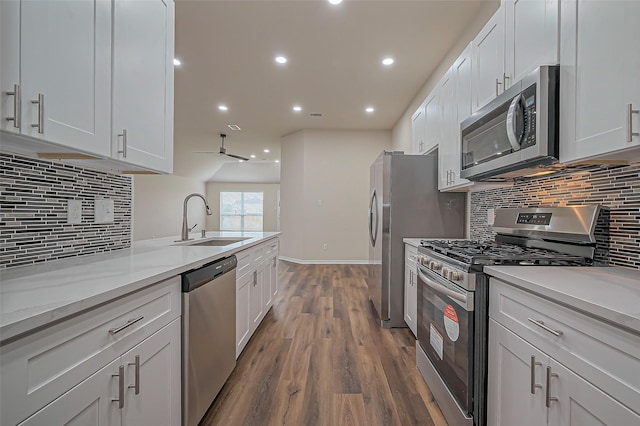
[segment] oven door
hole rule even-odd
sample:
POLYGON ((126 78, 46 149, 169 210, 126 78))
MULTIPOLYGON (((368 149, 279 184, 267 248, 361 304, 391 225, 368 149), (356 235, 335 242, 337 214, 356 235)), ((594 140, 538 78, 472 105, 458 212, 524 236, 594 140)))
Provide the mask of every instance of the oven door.
POLYGON ((418 340, 422 348, 464 413, 470 415, 472 410, 473 378, 473 362, 474 294, 444 279, 422 265, 418 265, 418 340))

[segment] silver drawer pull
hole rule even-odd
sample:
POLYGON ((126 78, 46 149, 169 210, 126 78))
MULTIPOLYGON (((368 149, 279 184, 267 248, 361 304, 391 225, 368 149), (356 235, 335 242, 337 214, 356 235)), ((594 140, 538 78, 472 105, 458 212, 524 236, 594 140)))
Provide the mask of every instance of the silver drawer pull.
POLYGON ((134 319, 129 320, 124 324, 115 328, 109 330, 109 333, 113 335, 118 333, 128 327, 144 319, 144 316, 141 316, 134 319))
POLYGON ((558 401, 558 397, 552 397, 551 394, 551 378, 557 378, 560 376, 556 373, 552 373, 551 371, 551 367, 547 366, 546 369, 546 407, 550 409, 551 402, 554 401, 558 401))
POLYGON ((31 100, 31 104, 38 104, 37 124, 31 124, 31 127, 37 128, 37 132, 40 134, 44 133, 43 129, 44 117, 44 94, 39 93, 37 100, 31 100))
POLYGON ((527 320, 541 328, 557 337, 562 336, 563 332, 559 330, 554 330, 545 325, 543 321, 533 320, 535 319, 529 318, 527 320))
POLYGON ((141 356, 137 355, 135 357, 135 361, 132 363, 128 363, 128 365, 132 365, 135 366, 135 384, 133 385, 129 385, 128 388, 131 388, 135 390, 135 394, 138 395, 140 392, 140 357, 141 356))
POLYGON ((123 410, 124 406, 124 366, 119 366, 118 374, 112 374, 112 377, 119 377, 118 390, 118 398, 112 398, 111 401, 114 402, 118 402, 118 408, 123 410))
POLYGON ((535 383, 535 367, 538 366, 542 366, 542 363, 535 360, 535 356, 531 356, 530 369, 530 393, 535 396, 535 390, 538 388, 542 389, 542 385, 538 384, 535 383))

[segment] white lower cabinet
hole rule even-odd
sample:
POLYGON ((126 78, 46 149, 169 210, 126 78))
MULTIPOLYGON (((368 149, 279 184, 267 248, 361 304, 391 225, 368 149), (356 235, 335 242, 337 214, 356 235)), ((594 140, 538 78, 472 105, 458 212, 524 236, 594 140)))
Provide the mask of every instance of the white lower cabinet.
POLYGON ((417 248, 409 244, 405 244, 405 267, 404 290, 404 318, 406 323, 414 335, 417 336, 417 268, 416 264, 417 248))
POLYGON ((175 277, 127 296, 4 345, 0 349, 2 409, 0 413, 0 424, 5 425, 55 425, 59 424, 102 425, 172 426, 181 423, 181 351, 180 322, 181 302, 180 277, 175 277))
POLYGON ((180 319, 175 319, 172 323, 153 335, 121 357, 115 360, 21 423, 20 426, 53 425, 147 425, 151 426, 160 425, 172 426, 180 424, 181 414, 181 379, 179 366, 181 353, 180 344, 180 319), (121 378, 119 372, 122 367, 123 373, 121 378), (120 398, 124 401, 120 408, 120 398), (178 364, 178 368, 171 367, 178 364))
POLYGON ((636 336, 491 278, 488 360, 488 425, 551 425, 555 426, 624 425, 640 425, 640 339, 636 336))
POLYGON ((252 247, 237 253, 238 263, 236 283, 236 359, 237 359, 273 304, 274 299, 278 292, 278 239, 272 239, 260 245, 252 247))

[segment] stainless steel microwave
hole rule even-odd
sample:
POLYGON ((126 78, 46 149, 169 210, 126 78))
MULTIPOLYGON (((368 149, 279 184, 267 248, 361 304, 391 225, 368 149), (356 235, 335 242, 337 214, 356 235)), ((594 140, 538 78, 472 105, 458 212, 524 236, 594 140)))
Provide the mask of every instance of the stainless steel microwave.
POLYGON ((544 173, 545 167, 558 162, 559 126, 559 65, 541 66, 528 76, 517 82, 492 101, 477 111, 461 123, 461 177, 475 181, 505 180, 544 173))

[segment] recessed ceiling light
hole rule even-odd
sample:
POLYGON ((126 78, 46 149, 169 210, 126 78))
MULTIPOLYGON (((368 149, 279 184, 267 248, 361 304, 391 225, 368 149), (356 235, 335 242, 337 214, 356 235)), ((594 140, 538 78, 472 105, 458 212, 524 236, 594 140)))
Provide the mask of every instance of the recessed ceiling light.
POLYGON ((298 112, 302 111, 302 107, 296 105, 296 106, 293 107, 293 111, 298 112))
POLYGON ((252 154, 251 153, 250 158, 256 158, 256 155, 252 154))
POLYGON ((368 107, 364 110, 368 113, 372 113, 376 110, 372 107, 368 107))
POLYGON ((218 106, 218 109, 222 111, 227 111, 228 109, 229 108, 225 105, 222 104, 218 106))
POLYGON ((341 0, 328 0, 330 4, 335 5, 337 5, 341 3, 343 1, 341 0))
POLYGON ((264 153, 268 153, 271 151, 268 149, 264 149, 264 153))
POLYGON ((388 66, 392 65, 394 63, 394 59, 389 57, 383 59, 382 64, 388 66))
POLYGON ((287 58, 283 56, 277 56, 275 59, 276 62, 280 64, 285 64, 287 62, 287 58))
POLYGON ((275 163, 279 163, 281 161, 279 160, 275 160, 275 163))
POLYGON ((241 163, 242 163, 246 160, 239 159, 238 161, 241 163))
POLYGON ((174 66, 179 66, 181 65, 181 61, 176 58, 174 58, 173 61, 174 66))

